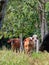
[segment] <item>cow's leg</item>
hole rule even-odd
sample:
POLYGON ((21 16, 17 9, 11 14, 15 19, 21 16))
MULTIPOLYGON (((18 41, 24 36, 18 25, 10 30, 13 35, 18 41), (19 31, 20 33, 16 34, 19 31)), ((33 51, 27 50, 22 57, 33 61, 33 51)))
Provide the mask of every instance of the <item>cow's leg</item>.
POLYGON ((16 54, 17 52, 17 47, 16 49, 16 54))
POLYGON ((36 47, 36 51, 38 54, 39 50, 39 41, 37 39, 36 47))
POLYGON ((20 52, 20 48, 16 48, 15 47, 16 53, 19 52, 20 52))
POLYGON ((24 53, 27 53, 27 49, 25 47, 24 49, 24 53))
POLYGON ((12 49, 14 53, 15 48, 13 47, 12 49))
POLYGON ((11 50, 12 49, 14 53, 15 49, 15 48, 12 44, 11 50))
POLYGON ((12 45, 11 44, 11 49, 14 53, 14 49, 12 45))
POLYGON ((14 53, 15 48, 13 44, 13 40, 11 43, 11 48, 13 51, 14 53))
POLYGON ((17 48, 18 53, 20 53, 20 48, 17 48))
POLYGON ((14 53, 14 49, 13 47, 13 51, 14 53))
POLYGON ((23 48, 24 54, 25 52, 25 48, 23 48))

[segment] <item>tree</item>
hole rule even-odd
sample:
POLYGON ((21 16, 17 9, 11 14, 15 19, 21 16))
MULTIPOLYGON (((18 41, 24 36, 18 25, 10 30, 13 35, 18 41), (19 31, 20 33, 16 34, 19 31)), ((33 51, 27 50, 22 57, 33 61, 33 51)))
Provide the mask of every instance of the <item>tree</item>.
MULTIPOLYGON (((45 11, 45 8, 44 8, 46 3, 44 4, 42 2, 46 2, 41 0, 10 0, 10 1, 8 1, 8 3, 7 2, 6 13, 5 13, 4 21, 3 21, 2 31, 5 37, 13 38, 13 37, 18 37, 22 33, 22 35, 23 37, 29 37, 29 36, 32 36, 33 34, 37 34, 38 36, 40 36, 40 35, 43 36, 43 31, 45 35, 45 29, 42 29, 42 35, 40 30, 40 26, 41 24, 43 25, 41 26, 43 28, 45 27, 45 22, 46 20, 44 21, 43 16, 44 16, 45 19, 45 12, 44 11, 45 11), (44 21, 44 24, 42 24, 42 21, 44 21), (40 18, 39 18, 40 15, 40 18), (39 4, 39 3, 41 3, 39 4), (41 6, 40 6, 41 5, 41 6), (44 13, 44 14, 43 13, 44 13), (44 26, 44 27, 43 27, 44 26)), ((44 38, 42 37, 42 39, 44 38)), ((41 38, 41 37, 38 37, 41 38)))
MULTIPOLYGON (((25 36, 26 37, 32 35, 33 35, 34 32, 36 32, 35 28, 37 28, 33 25, 38 21, 38 16, 37 18, 38 14, 35 9, 34 11, 33 8, 32 8, 27 4, 26 3, 26 2, 18 0, 20 1, 13 0, 15 1, 12 1, 10 0, 7 5, 7 7, 5 17, 3 22, 2 31, 4 31, 4 35, 5 33, 7 37, 8 35, 10 38, 14 36, 18 37, 20 34, 21 33, 23 33, 23 38, 25 36), (29 11, 30 11, 30 12, 29 13, 29 11)), ((28 0, 28 2, 29 2, 29 1, 28 0)), ((34 3, 33 4, 34 6, 34 3)))
POLYGON ((2 26, 2 20, 4 17, 5 11, 5 7, 7 3, 7 0, 1 0, 0 3, 0 30, 2 26))
POLYGON ((48 33, 47 26, 47 24, 45 16, 45 8, 46 0, 39 0, 39 8, 38 6, 39 10, 39 14, 41 22, 41 38, 43 42, 43 39, 44 35, 48 33))

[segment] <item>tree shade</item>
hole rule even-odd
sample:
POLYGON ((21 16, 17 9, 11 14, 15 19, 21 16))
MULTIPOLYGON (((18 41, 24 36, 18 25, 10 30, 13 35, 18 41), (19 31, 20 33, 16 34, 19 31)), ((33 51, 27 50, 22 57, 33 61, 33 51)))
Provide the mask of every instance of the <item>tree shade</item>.
POLYGON ((45 51, 49 52, 49 33, 45 35, 42 43, 39 49, 41 51, 47 50, 45 51))

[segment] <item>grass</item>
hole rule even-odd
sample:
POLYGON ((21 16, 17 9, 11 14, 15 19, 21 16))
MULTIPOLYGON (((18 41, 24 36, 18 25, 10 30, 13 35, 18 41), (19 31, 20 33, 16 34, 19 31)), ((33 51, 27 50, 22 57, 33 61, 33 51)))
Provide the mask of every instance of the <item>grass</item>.
POLYGON ((10 50, 0 50, 0 65, 49 65, 49 53, 46 52, 42 53, 41 52, 37 53, 34 52, 30 55, 24 54, 23 52, 21 53, 17 53, 13 52, 10 50))

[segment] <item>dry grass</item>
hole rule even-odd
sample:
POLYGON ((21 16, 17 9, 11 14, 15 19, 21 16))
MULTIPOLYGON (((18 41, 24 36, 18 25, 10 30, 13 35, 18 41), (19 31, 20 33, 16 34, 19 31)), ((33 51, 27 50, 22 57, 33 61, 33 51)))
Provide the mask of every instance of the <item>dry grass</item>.
POLYGON ((34 52, 30 55, 24 54, 23 52, 21 53, 17 53, 13 52, 10 50, 0 50, 0 65, 49 65, 49 53, 46 52, 42 53, 41 52, 37 53, 34 52))

